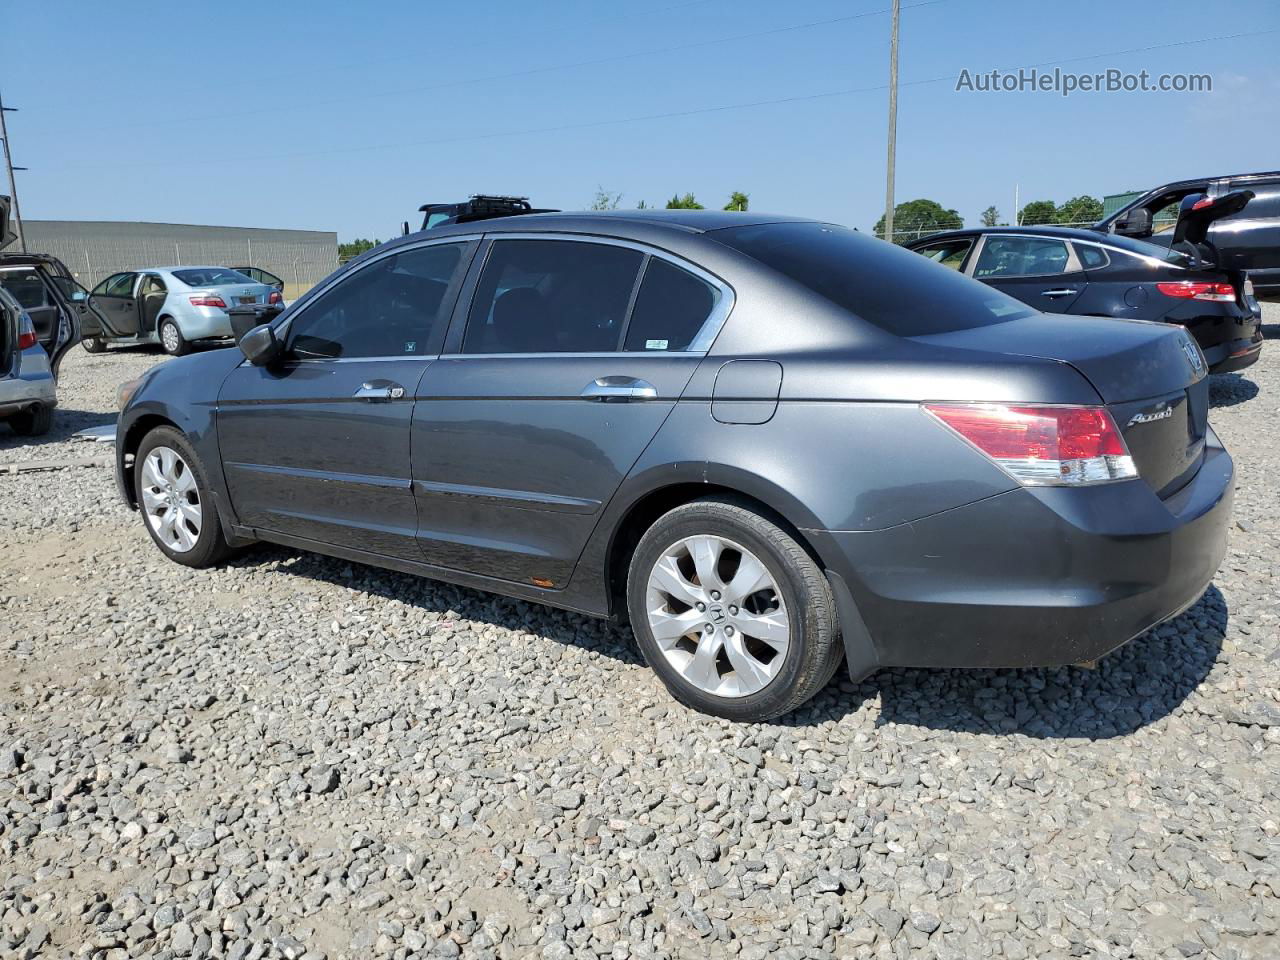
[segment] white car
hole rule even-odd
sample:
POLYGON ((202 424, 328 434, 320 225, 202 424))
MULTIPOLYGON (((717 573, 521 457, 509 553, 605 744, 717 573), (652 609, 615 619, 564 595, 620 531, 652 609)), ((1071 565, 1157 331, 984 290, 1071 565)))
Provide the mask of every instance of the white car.
POLYGON ((233 269, 220 266, 175 266, 147 268, 113 274, 97 284, 88 298, 92 316, 86 319, 82 333, 85 349, 94 354, 109 344, 159 343, 170 355, 184 355, 197 341, 230 340, 233 335, 228 309, 244 304, 283 304, 282 295, 273 286, 255 281, 233 269))

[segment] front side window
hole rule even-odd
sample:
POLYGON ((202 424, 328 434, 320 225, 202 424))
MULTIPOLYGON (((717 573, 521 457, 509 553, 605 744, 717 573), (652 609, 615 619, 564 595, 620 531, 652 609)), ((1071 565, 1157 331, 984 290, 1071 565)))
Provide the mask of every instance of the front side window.
POLYGON ((621 246, 566 240, 520 240, 495 240, 475 291, 462 347, 462 353, 594 353, 618 350, 630 301, 643 256, 639 251, 621 246))
POLYGON ((648 262, 625 337, 624 349, 628 351, 686 351, 707 320, 717 301, 720 292, 705 280, 660 258, 652 257, 648 262))
POLYGON ((375 261, 354 272, 307 306, 291 323, 287 349, 298 359, 335 359, 402 356, 420 356, 428 354, 448 318, 447 293, 462 256, 466 243, 436 245, 408 250, 375 261))
POLYGON ((960 269, 973 243, 972 239, 967 238, 939 242, 934 244, 915 248, 916 252, 933 261, 956 270, 960 269))
POLYGON ((133 285, 135 275, 131 273, 119 273, 107 278, 94 288, 93 293, 106 296, 125 297, 132 296, 133 285))
POLYGON ((11 271, 0 273, 0 284, 25 310, 47 306, 46 291, 39 275, 34 271, 11 271))
POLYGON ((986 280, 1008 277, 1052 275, 1066 272, 1069 256, 1066 242, 1057 239, 1030 237, 997 237, 988 237, 978 258, 974 274, 976 278, 986 280))

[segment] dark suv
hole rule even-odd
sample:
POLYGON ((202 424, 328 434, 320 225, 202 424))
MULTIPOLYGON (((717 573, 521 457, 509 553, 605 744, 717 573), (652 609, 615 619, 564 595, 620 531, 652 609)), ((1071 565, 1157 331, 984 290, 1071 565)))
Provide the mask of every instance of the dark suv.
POLYGON ((1212 202, 1243 191, 1253 194, 1247 204, 1207 225, 1207 233, 1199 239, 1216 251, 1216 265, 1222 269, 1247 272, 1258 295, 1271 296, 1280 295, 1280 171, 1184 180, 1163 185, 1148 191, 1097 224, 1094 229, 1168 246, 1174 241, 1181 205, 1188 197, 1200 197, 1212 202))

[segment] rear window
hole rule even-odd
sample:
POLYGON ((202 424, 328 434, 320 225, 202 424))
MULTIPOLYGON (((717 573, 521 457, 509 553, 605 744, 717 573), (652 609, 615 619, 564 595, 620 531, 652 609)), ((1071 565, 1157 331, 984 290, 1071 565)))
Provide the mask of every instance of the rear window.
POLYGON ((228 268, 196 268, 172 271, 174 276, 186 284, 197 287, 232 284, 255 283, 251 278, 235 270, 228 268))
POLYGON ((917 254, 841 226, 808 222, 749 225, 715 231, 711 236, 761 262, 883 330, 901 336, 923 336, 995 324, 1035 313, 1021 302, 950 269, 934 264, 917 254))

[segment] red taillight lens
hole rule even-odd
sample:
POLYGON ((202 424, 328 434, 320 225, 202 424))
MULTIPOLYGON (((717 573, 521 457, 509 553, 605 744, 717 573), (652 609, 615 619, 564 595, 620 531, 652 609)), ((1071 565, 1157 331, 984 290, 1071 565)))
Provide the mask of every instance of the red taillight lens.
POLYGON ((1218 302, 1234 302, 1236 298, 1236 291, 1230 283, 1183 281, 1161 282, 1156 284, 1157 289, 1164 295, 1175 298, 1204 300, 1218 302))
POLYGON ((19 350, 27 349, 36 345, 38 340, 33 323, 29 315, 25 311, 20 314, 18 328, 18 334, 17 345, 19 350))
POLYGON ((272 291, 268 297, 268 304, 279 304, 283 303, 283 299, 282 294, 278 291, 272 291))
POLYGON ((189 297, 190 303, 194 306, 199 306, 225 308, 227 303, 219 296, 215 295, 202 294, 189 297))
POLYGON ((924 409, 996 462, 1024 485, 1083 485, 1137 477, 1137 470, 1110 412, 1103 407, 925 403, 924 409))

